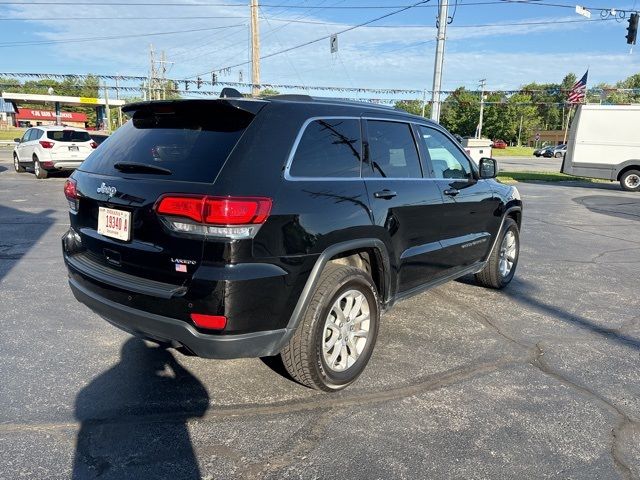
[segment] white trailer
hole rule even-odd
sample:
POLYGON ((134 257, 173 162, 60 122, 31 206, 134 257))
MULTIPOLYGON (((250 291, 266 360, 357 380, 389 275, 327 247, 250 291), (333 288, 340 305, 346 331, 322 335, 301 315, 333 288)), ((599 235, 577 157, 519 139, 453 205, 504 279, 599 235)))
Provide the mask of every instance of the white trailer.
POLYGON ((566 154, 560 172, 577 176, 619 181, 623 189, 630 191, 640 191, 640 105, 609 105, 588 104, 579 106, 570 128, 566 154))
POLYGON ((488 157, 492 157, 492 140, 485 138, 464 138, 462 142, 463 147, 470 157, 478 163, 481 158, 488 157))

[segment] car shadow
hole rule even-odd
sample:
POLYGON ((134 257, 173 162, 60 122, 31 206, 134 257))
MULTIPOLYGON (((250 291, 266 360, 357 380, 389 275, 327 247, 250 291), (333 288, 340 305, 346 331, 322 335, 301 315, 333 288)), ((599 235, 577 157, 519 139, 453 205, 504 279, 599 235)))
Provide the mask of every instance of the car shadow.
POLYGON ((276 355, 274 356, 260 357, 260 360, 269 368, 274 372, 282 377, 295 383, 299 383, 288 373, 280 355, 276 355))
POLYGON ((91 381, 76 397, 75 414, 80 423, 73 466, 73 479, 113 479, 166 478, 197 479, 201 478, 198 462, 190 437, 187 425, 188 419, 203 417, 209 406, 209 396, 205 387, 193 374, 179 364, 171 352, 158 346, 151 346, 139 338, 131 338, 123 344, 119 362, 114 366, 91 381))
POLYGON ((0 165, 0 172, 3 172, 8 170, 8 168, 4 166, 0 165))
POLYGON ((640 221, 640 194, 635 198, 624 196, 591 195, 591 196, 574 197, 573 201, 583 206, 592 212, 619 218, 630 220, 640 221))
MULTIPOLYGON (((618 344, 640 351, 640 339, 634 337, 626 334, 620 331, 616 328, 611 328, 600 325, 580 315, 569 312, 558 306, 549 304, 531 296, 528 292, 533 292, 537 290, 536 285, 520 278, 515 278, 510 284, 500 292, 508 297, 513 301, 529 309, 543 313, 563 322, 590 332, 603 337, 618 344)), ((464 284, 474 286, 481 288, 475 281, 473 275, 458 278, 457 281, 464 284)))
POLYGON ((38 213, 32 213, 0 205, 0 281, 6 276, 19 261, 33 247, 55 222, 53 215, 56 210, 48 209, 38 213))

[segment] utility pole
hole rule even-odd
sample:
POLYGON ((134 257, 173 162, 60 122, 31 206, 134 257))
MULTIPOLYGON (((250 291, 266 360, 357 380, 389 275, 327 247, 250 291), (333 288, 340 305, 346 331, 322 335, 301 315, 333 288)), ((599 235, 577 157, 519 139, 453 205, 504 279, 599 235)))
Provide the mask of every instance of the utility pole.
POLYGON ((444 55, 444 51, 446 36, 446 27, 448 19, 448 0, 440 0, 439 10, 437 24, 437 42, 434 69, 432 96, 432 102, 431 119, 438 123, 440 116, 442 74, 444 55))
POLYGON ((259 11, 258 0, 251 0, 250 10, 251 16, 251 42, 252 64, 252 96, 257 96, 260 91, 259 85, 260 83, 260 50, 259 27, 258 15, 259 11))
POLYGON ((162 75, 161 80, 162 96, 162 100, 166 100, 166 73, 167 69, 166 66, 165 51, 163 50, 161 54, 161 69, 162 75))
POLYGON ((153 45, 150 43, 150 72, 148 84, 148 100, 154 100, 154 88, 156 72, 155 71, 155 62, 153 45))
POLYGON ((521 146, 521 136, 523 124, 523 115, 521 115, 520 123, 519 127, 518 140, 518 145, 516 146, 521 146))
POLYGON ((107 131, 111 131, 110 118, 110 111, 109 102, 108 91, 107 86, 105 81, 103 84, 104 88, 105 106, 106 119, 105 124, 104 126, 107 131))
MULTIPOLYGON (((121 127, 123 123, 122 111, 121 107, 118 107, 118 127, 121 127)), ((120 99, 119 92, 119 76, 117 75, 115 79, 116 91, 116 99, 118 100, 120 99)))
POLYGON ((481 138, 482 136, 483 119, 484 101, 484 96, 486 81, 486 79, 481 79, 479 85, 481 89, 480 106, 479 123, 476 132, 476 138, 481 138))

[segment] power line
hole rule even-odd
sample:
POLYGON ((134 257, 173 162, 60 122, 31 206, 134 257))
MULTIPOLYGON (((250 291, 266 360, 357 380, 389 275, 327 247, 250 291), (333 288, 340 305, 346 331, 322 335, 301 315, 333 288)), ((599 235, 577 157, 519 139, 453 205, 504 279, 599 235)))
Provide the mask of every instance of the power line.
MULTIPOLYGON (((334 33, 336 35, 342 34, 355 29, 362 27, 405 11, 429 2, 431 0, 422 0, 413 4, 367 21, 344 29, 334 33)), ((261 60, 275 56, 325 40, 331 37, 333 34, 328 34, 316 39, 291 47, 268 54, 260 57, 261 60)), ((231 66, 224 67, 217 70, 223 70, 235 68, 250 63, 248 60, 231 66)), ((210 71, 199 74, 186 77, 191 78, 212 73, 214 71, 210 71)))
POLYGON ((139 34, 133 34, 112 36, 94 37, 89 37, 69 39, 52 40, 32 41, 10 42, 0 43, 0 48, 42 45, 71 43, 86 42, 110 40, 129 38, 133 38, 170 35, 206 31, 216 30, 240 26, 243 24, 234 25, 186 30, 166 32, 162 32, 139 34))
MULTIPOLYGON (((87 2, 55 1, 51 2, 41 1, 18 2, 8 1, 0 1, 0 5, 10 5, 23 6, 40 5, 69 6, 105 6, 109 7, 118 6, 159 6, 182 7, 230 7, 245 8, 247 5, 237 3, 231 4, 226 3, 212 4, 200 3, 152 2, 87 2)), ((266 8, 308 9, 323 10, 325 9, 358 10, 389 9, 414 8, 410 5, 336 5, 332 6, 302 5, 262 4, 261 7, 266 8)), ((575 8, 575 5, 567 4, 554 4, 544 3, 538 0, 490 0, 486 1, 462 3, 458 6, 484 5, 495 4, 523 4, 567 8, 575 8)), ((613 7, 584 7, 597 10, 608 10, 613 7)), ((422 5, 418 8, 435 8, 437 5, 422 5)))
POLYGON ((51 15, 46 17, 30 17, 0 18, 0 21, 72 21, 81 21, 85 22, 89 20, 115 20, 119 21, 126 20, 197 20, 220 19, 249 19, 245 16, 199 16, 177 17, 173 16, 163 17, 150 17, 146 16, 128 17, 81 17, 77 16, 73 17, 56 17, 51 15))
MULTIPOLYGON (((23 73, 10 73, 0 72, 0 77, 7 81, 6 77, 23 78, 34 78, 43 79, 37 84, 44 87, 51 86, 55 87, 59 85, 54 83, 43 83, 47 80, 56 79, 65 79, 80 80, 91 78, 102 80, 109 80, 130 81, 135 82, 147 80, 147 76, 84 74, 23 73)), ((261 83, 260 88, 285 89, 300 89, 320 91, 357 92, 383 95, 404 94, 420 95, 425 91, 421 89, 379 88, 357 87, 325 86, 314 86, 283 84, 261 83)), ((525 94, 529 95, 542 94, 559 95, 568 93, 572 88, 554 87, 550 88, 528 88, 485 90, 485 96, 498 95, 525 94)), ((587 90, 589 94, 608 93, 640 93, 640 88, 606 87, 593 87, 587 90)), ((229 86, 241 88, 251 88, 251 83, 217 81, 216 86, 229 86)), ((170 79, 165 80, 174 84, 196 84, 197 80, 183 79, 170 79)), ((459 92, 459 88, 454 90, 439 90, 443 94, 456 96, 459 92)), ((0 86, 15 87, 20 87, 19 81, 15 83, 2 83, 0 86)), ((139 91, 142 87, 120 86, 122 90, 135 90, 139 91)), ((92 88, 84 85, 68 85, 64 87, 80 89, 85 88, 92 88)), ((472 90, 464 89, 465 93, 480 95, 481 90, 472 90)), ((498 104, 505 103, 504 101, 485 101, 485 104, 498 104)), ((203 94, 212 92, 200 92, 196 90, 189 90, 188 93, 198 93, 203 94)), ((212 85, 212 82, 202 80, 202 84, 212 85)), ((426 91, 431 94, 431 89, 426 91)), ((535 104, 541 102, 529 102, 535 104)))
MULTIPOLYGON (((0 21, 48 21, 52 20, 73 21, 102 20, 115 20, 119 21, 124 20, 185 20, 228 19, 248 19, 248 17, 234 16, 227 17, 215 16, 210 17, 206 16, 198 16, 194 17, 85 17, 81 18, 77 17, 60 17, 16 18, 0 18, 0 21)), ((604 21, 616 20, 616 17, 598 18, 591 18, 555 20, 551 17, 547 20, 505 23, 478 24, 464 25, 449 25, 448 28, 496 27, 505 26, 559 24, 584 23, 592 23, 604 21)), ((307 24, 315 25, 334 26, 352 26, 344 23, 306 20, 285 19, 263 16, 262 17, 265 21, 307 24)), ((407 24, 409 25, 398 24, 393 24, 391 25, 368 25, 360 27, 362 28, 374 28, 378 29, 391 28, 407 28, 418 29, 433 28, 429 25, 407 24)), ((245 26, 245 24, 239 24, 235 26, 245 26)), ((281 26, 278 29, 285 27, 281 26)))

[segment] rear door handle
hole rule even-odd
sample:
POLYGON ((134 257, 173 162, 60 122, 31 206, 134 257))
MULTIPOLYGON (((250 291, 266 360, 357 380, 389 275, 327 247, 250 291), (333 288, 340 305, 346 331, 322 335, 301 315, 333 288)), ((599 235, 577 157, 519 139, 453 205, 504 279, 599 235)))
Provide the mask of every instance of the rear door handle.
POLYGON ((446 195, 454 197, 460 193, 458 189, 452 188, 445 190, 444 193, 446 195))
POLYGON ((389 189, 384 189, 384 190, 373 193, 375 198, 386 199, 390 199, 398 195, 395 191, 387 190, 389 189))

